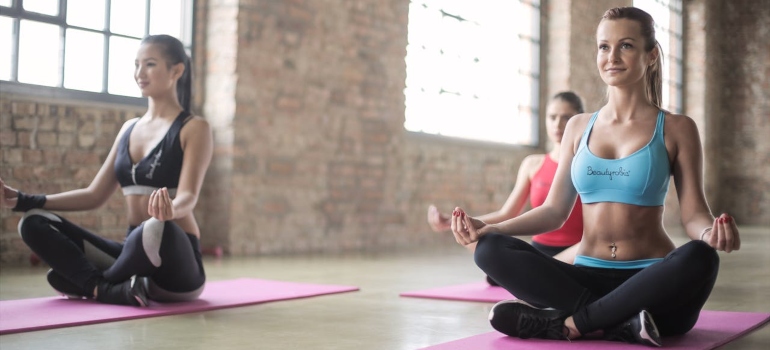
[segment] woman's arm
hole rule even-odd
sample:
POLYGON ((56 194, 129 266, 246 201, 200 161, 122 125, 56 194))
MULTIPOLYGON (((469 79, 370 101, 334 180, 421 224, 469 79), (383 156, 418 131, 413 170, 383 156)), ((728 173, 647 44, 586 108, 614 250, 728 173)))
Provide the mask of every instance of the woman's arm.
POLYGON ((667 139, 673 144, 673 151, 672 170, 680 206, 681 221, 688 236, 694 240, 704 239, 717 249, 729 252, 740 248, 740 240, 737 227, 731 217, 725 214, 715 219, 707 203, 703 187, 703 154, 697 126, 691 118, 683 115, 669 115, 666 117, 664 134, 668 135, 667 139))
POLYGON ((544 159, 544 155, 540 154, 538 155, 529 155, 523 160, 519 168, 516 181, 513 189, 506 201, 500 209, 496 211, 476 217, 476 219, 480 220, 488 224, 496 224, 516 216, 520 214, 529 198, 531 181, 531 177, 536 167, 541 164, 544 159))
MULTIPOLYGON (((524 158, 519 168, 516 181, 513 189, 506 201, 500 209, 496 211, 476 217, 478 219, 486 223, 498 223, 516 216, 521 212, 529 196, 530 191, 531 177, 535 170, 541 164, 544 159, 545 155, 530 155, 524 158)), ((429 205, 427 219, 430 227, 436 232, 440 232, 451 228, 450 219, 449 215, 440 213, 435 206, 429 205)))
POLYGON ((532 235, 555 230, 561 227, 567 219, 573 208, 577 198, 577 193, 572 182, 570 172, 572 162, 575 152, 575 146, 579 140, 583 128, 579 126, 586 123, 585 113, 574 117, 569 120, 566 126, 560 151, 560 157, 554 179, 545 202, 540 206, 526 212, 515 218, 496 224, 489 225, 482 230, 482 234, 489 231, 515 236, 522 235, 532 235))
POLYGON ((87 188, 72 190, 56 194, 52 194, 46 195, 46 202, 42 209, 61 211, 78 211, 95 209, 103 205, 118 188, 118 182, 113 168, 119 142, 126 129, 136 121, 136 119, 132 119, 124 123, 114 141, 111 149, 106 159, 98 172, 87 188))
POLYGON ((194 117, 182 128, 180 139, 184 155, 180 177, 176 195, 173 201, 169 201, 168 190, 156 191, 152 194, 148 204, 148 214, 160 220, 171 220, 185 217, 191 214, 197 202, 202 184, 213 153, 213 136, 208 122, 200 117, 194 117))
POLYGON ((487 224, 475 218, 468 217, 461 208, 457 208, 452 221, 452 230, 458 243, 465 245, 476 241, 480 235, 490 232, 494 232, 513 236, 538 234, 555 230, 561 227, 567 219, 573 208, 577 198, 577 193, 572 183, 570 171, 575 149, 590 114, 581 114, 570 119, 567 124, 560 151, 560 157, 556 173, 547 197, 543 205, 532 209, 516 217, 497 224, 487 224))

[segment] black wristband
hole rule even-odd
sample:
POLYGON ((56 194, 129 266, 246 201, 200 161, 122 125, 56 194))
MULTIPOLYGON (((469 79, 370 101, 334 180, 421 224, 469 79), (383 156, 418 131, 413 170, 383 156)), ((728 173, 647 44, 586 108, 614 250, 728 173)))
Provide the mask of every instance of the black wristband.
POLYGON ((42 194, 34 195, 26 194, 20 191, 18 191, 17 201, 16 206, 11 210, 18 212, 25 212, 34 209, 42 208, 46 202, 46 195, 42 194))

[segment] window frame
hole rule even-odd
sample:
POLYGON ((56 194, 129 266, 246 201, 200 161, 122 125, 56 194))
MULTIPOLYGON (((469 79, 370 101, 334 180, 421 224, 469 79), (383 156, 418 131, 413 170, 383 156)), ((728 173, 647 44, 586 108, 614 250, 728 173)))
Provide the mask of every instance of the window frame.
MULTIPOLYGON (((105 22, 102 30, 72 25, 67 24, 67 0, 57 0, 58 15, 54 16, 28 11, 23 9, 24 0, 11 0, 11 7, 0 6, 2 17, 10 18, 13 22, 11 39, 10 80, 0 80, 0 90, 4 94, 15 94, 44 98, 78 100, 93 102, 147 107, 147 98, 112 94, 107 91, 110 77, 109 68, 110 41, 111 37, 117 37, 140 40, 149 34, 151 23, 151 0, 136 0, 145 2, 145 17, 144 34, 141 38, 117 33, 110 32, 110 14, 112 0, 105 0, 105 22), (41 85, 19 82, 18 77, 19 67, 18 63, 19 53, 21 20, 26 20, 59 26, 59 41, 58 74, 56 86, 41 85), (100 92, 87 91, 68 88, 64 87, 66 33, 67 29, 74 29, 102 35, 104 44, 103 49, 102 86, 100 92)), ((191 57, 195 50, 195 10, 196 0, 181 0, 185 7, 182 13, 182 41, 191 57)))
MULTIPOLYGON (((543 26, 542 19, 543 3, 539 0, 513 0, 521 6, 529 6, 531 12, 533 28, 529 31, 516 32, 511 35, 512 40, 518 40, 520 44, 529 46, 533 55, 526 59, 531 62, 529 66, 516 66, 512 63, 513 68, 518 71, 516 78, 521 80, 514 83, 522 86, 527 85, 530 92, 527 104, 517 101, 511 110, 511 116, 523 122, 517 125, 528 128, 529 137, 504 141, 497 139, 483 139, 468 135, 447 135, 439 131, 413 130, 406 127, 407 120, 405 120, 404 131, 410 134, 425 135, 432 139, 454 139, 466 142, 492 144, 508 147, 539 147, 541 138, 540 131, 540 105, 542 82, 543 26), (526 118, 530 118, 528 126, 524 122, 526 118)), ((422 6, 428 9, 440 12, 442 16, 456 18, 462 22, 478 23, 452 11, 444 11, 443 6, 422 6)), ((410 86, 406 86, 405 93, 407 100, 417 96, 406 94, 410 86)), ((407 52, 410 45, 419 46, 425 43, 407 43, 407 52)), ((410 6, 414 3, 423 3, 420 1, 411 0, 410 6)), ((449 91, 444 91, 442 86, 442 92, 460 95, 449 91)), ((514 94, 510 99, 518 99, 514 94)), ((407 60, 407 66, 411 63, 407 60)), ((409 67, 406 72, 409 74, 409 67)))
POLYGON ((668 89, 668 93, 663 96, 667 103, 660 108, 669 109, 671 113, 681 114, 684 110, 684 33, 684 0, 634 0, 633 6, 639 8, 648 12, 648 6, 654 6, 669 10, 669 19, 668 23, 658 22, 654 15, 656 36, 664 31, 668 37, 668 47, 662 47, 663 51, 663 64, 664 70, 668 73, 666 77, 661 76, 663 85, 668 89))

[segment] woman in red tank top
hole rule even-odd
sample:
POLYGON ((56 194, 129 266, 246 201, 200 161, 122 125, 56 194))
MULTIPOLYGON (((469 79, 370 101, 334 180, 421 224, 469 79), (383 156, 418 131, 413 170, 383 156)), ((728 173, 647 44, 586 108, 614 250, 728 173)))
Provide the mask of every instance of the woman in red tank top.
MULTIPOLYGON (((546 154, 535 154, 527 156, 521 163, 515 185, 507 200, 499 210, 475 218, 488 223, 498 223, 517 216, 521 213, 528 198, 532 208, 542 205, 546 198, 557 167, 556 160, 559 156, 560 144, 567 121, 573 116, 583 112, 583 106, 580 97, 572 92, 561 92, 553 96, 546 109, 546 127, 547 135, 553 146, 550 152, 546 154)), ((541 251, 560 260, 571 263, 575 255, 575 249, 567 249, 576 245, 581 240, 583 229, 581 204, 579 199, 565 224, 558 230, 534 236, 532 240, 532 245, 541 251)), ((432 205, 428 209, 428 223, 435 232, 450 230, 450 214, 440 213, 436 207, 432 205)), ((469 249, 474 249, 476 244, 471 244, 469 249)))

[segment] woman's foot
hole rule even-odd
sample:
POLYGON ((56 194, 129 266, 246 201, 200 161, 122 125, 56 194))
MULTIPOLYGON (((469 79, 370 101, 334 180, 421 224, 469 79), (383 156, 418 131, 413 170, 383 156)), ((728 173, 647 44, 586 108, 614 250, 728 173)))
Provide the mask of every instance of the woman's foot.
POLYGON ((614 328, 605 332, 604 339, 608 340, 623 341, 629 343, 636 343, 656 347, 662 347, 662 342, 658 330, 650 313, 643 309, 640 313, 623 322, 614 328))
POLYGON ((509 336, 523 338, 521 339, 534 338, 564 340, 568 339, 569 332, 565 326, 564 322, 568 315, 563 311, 548 309, 539 309, 521 300, 506 300, 495 304, 490 312, 489 317, 490 323, 494 329, 509 336))
POLYGON ((68 280, 58 273, 51 269, 47 273, 47 280, 49 284, 55 291, 64 296, 70 299, 81 299, 90 296, 83 289, 68 280))
POLYGON ((147 290, 145 285, 141 280, 137 280, 136 276, 132 276, 129 280, 118 283, 111 283, 103 279, 97 283, 97 291, 95 294, 95 299, 100 302, 110 304, 144 307, 148 306, 147 290))

